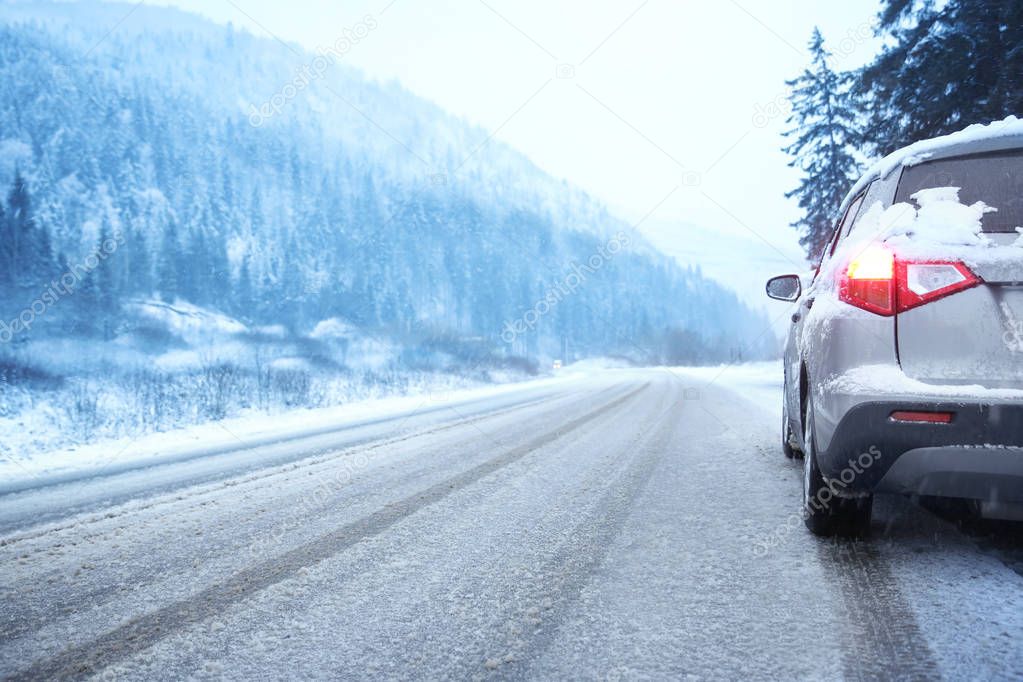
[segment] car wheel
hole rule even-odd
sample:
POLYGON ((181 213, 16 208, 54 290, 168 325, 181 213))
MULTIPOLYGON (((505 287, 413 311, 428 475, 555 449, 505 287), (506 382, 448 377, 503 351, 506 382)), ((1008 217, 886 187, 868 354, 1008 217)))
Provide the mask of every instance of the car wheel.
POLYGON ((803 489, 803 515, 806 526, 814 534, 820 536, 865 537, 869 531, 872 508, 872 496, 857 498, 842 498, 837 496, 824 479, 818 464, 814 427, 814 414, 812 400, 808 407, 805 443, 803 489))

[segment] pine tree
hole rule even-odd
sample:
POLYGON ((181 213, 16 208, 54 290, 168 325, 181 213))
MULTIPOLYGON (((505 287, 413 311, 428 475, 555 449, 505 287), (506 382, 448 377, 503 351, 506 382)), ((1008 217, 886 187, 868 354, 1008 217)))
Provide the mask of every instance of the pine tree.
POLYGON ((172 217, 168 222, 162 236, 160 251, 158 255, 157 272, 157 286, 162 300, 170 304, 180 292, 180 284, 179 261, 181 257, 181 246, 178 236, 177 223, 172 217))
POLYGON ((197 304, 201 303, 208 278, 208 271, 207 256, 209 251, 206 232, 202 226, 197 226, 187 235, 182 265, 188 265, 179 270, 180 282, 180 293, 185 299, 197 304))
POLYGON ((938 6, 930 0, 887 0, 879 16, 878 32, 891 43, 859 75, 856 91, 865 98, 869 115, 863 138, 864 145, 879 153, 885 153, 916 141, 960 130, 970 124, 1000 120, 1011 114, 1023 114, 1023 0, 951 0, 938 6))
POLYGON ((143 233, 140 229, 131 228, 120 237, 124 244, 119 246, 116 258, 120 264, 118 286, 123 296, 137 294, 148 295, 152 294, 155 287, 153 278, 151 256, 143 233))
POLYGON ((10 240, 9 250, 11 259, 9 264, 12 281, 16 284, 24 283, 26 269, 24 259, 26 252, 25 242, 31 225, 30 202, 23 178, 19 171, 15 177, 14 181, 7 199, 8 210, 8 236, 10 240))
POLYGON ((113 312, 119 297, 118 285, 120 281, 118 274, 117 262, 112 251, 108 250, 107 246, 115 244, 108 225, 104 223, 101 228, 99 240, 94 252, 99 260, 99 264, 94 271, 98 297, 99 310, 106 316, 113 312))
POLYGON ((97 275, 95 269, 84 274, 75 291, 75 304, 77 320, 77 329, 92 334, 102 328, 101 321, 105 318, 101 309, 100 294, 97 282, 97 275))
POLYGON ((798 188, 788 193, 787 197, 797 197, 804 216, 791 225, 801 232, 800 241, 810 260, 815 262, 820 256, 832 232, 840 204, 853 183, 859 165, 851 150, 857 135, 853 102, 850 92, 851 79, 846 75, 834 71, 829 64, 830 53, 826 50, 820 30, 815 28, 809 47, 812 57, 811 66, 799 77, 788 82, 792 112, 787 122, 794 127, 783 134, 796 139, 783 150, 793 158, 789 165, 802 171, 803 177, 798 188))
POLYGON ((0 297, 4 296, 7 292, 8 288, 13 282, 14 251, 13 251, 14 239, 11 228, 11 224, 1 201, 0 203, 0 297))
POLYGON ((106 246, 113 242, 109 227, 105 222, 101 229, 99 240, 94 252, 99 260, 98 266, 88 275, 95 286, 95 311, 98 315, 97 326, 102 330, 104 338, 110 340, 113 336, 117 310, 121 293, 118 288, 118 264, 106 246))
POLYGON ((30 194, 24 176, 17 172, 8 199, 9 218, 8 235, 11 240, 10 251, 12 258, 10 265, 14 281, 21 286, 34 286, 48 278, 54 272, 53 258, 49 235, 45 228, 38 226, 34 216, 30 194))
POLYGON ((254 295, 249 256, 246 254, 243 258, 239 268, 237 281, 234 287, 234 294, 233 298, 237 309, 241 317, 249 319, 253 319, 257 316, 254 308, 256 304, 254 295))

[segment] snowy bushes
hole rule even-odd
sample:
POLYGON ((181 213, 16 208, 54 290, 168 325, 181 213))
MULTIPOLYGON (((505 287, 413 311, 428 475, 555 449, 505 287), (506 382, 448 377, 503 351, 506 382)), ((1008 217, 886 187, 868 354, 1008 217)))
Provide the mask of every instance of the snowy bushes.
POLYGON ((125 374, 119 381, 119 387, 130 400, 129 412, 137 418, 139 427, 145 431, 157 430, 163 425, 169 423, 174 412, 179 406, 175 398, 176 387, 173 382, 168 382, 165 376, 149 370, 139 370, 125 374))
POLYGON ((473 385, 488 379, 485 372, 472 379, 452 374, 424 371, 314 371, 297 367, 241 366, 228 362, 211 362, 196 368, 168 371, 149 368, 117 369, 61 378, 46 373, 41 368, 0 358, 0 453, 0 457, 16 453, 20 456, 106 439, 130 437, 252 413, 275 414, 294 409, 324 407, 397 394, 437 393, 473 385))
POLYGON ((196 376, 196 392, 198 399, 196 406, 198 420, 220 420, 226 416, 233 397, 241 382, 240 371, 232 365, 224 363, 203 366, 196 376))
POLYGON ((312 380, 309 371, 297 369, 289 369, 277 370, 272 368, 265 370, 266 378, 264 382, 267 392, 262 404, 290 407, 312 407, 319 406, 320 400, 312 400, 311 386, 312 380))
POLYGON ((87 440, 102 427, 103 418, 100 413, 100 392, 93 389, 89 382, 74 383, 69 392, 69 400, 63 403, 66 419, 72 433, 80 440, 87 440))
POLYGON ((179 301, 169 302, 139 298, 118 312, 121 323, 110 340, 82 334, 56 334, 63 309, 52 316, 53 328, 0 347, 0 453, 31 453, 107 439, 130 437, 249 414, 274 414, 288 410, 334 406, 353 401, 402 394, 437 393, 492 381, 494 372, 505 382, 536 374, 533 361, 490 354, 484 347, 437 335, 402 339, 356 332, 337 323, 317 326, 316 338, 280 327, 250 327, 224 314, 179 301))

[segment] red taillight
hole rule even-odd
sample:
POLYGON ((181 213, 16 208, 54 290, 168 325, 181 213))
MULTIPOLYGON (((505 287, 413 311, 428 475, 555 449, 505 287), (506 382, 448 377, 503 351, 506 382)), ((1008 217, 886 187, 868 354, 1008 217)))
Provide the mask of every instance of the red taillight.
POLYGON ((896 269, 898 285, 898 312, 902 312, 958 292, 977 286, 982 280, 961 262, 946 261, 948 262, 898 262, 896 269))
POLYGON ((951 424, 954 414, 947 412, 900 411, 895 411, 890 415, 890 419, 897 422, 908 423, 947 424, 951 424))
POLYGON ((978 285, 983 281, 963 263, 954 261, 918 261, 898 259, 892 252, 879 244, 868 248, 851 261, 846 271, 840 277, 839 288, 840 300, 878 315, 889 316, 900 313, 978 285))
POLYGON ((851 261, 845 273, 840 276, 840 300, 873 313, 888 316, 895 314, 895 289, 894 285, 895 265, 895 258, 892 252, 882 246, 871 246, 851 261))

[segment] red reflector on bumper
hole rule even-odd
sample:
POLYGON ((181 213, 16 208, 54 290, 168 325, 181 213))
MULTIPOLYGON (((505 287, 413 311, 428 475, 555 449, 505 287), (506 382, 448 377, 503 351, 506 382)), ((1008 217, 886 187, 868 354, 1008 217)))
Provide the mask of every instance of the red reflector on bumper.
POLYGON ((890 415, 890 419, 897 422, 912 423, 947 424, 951 423, 954 414, 947 412, 930 412, 908 411, 895 411, 890 415))

